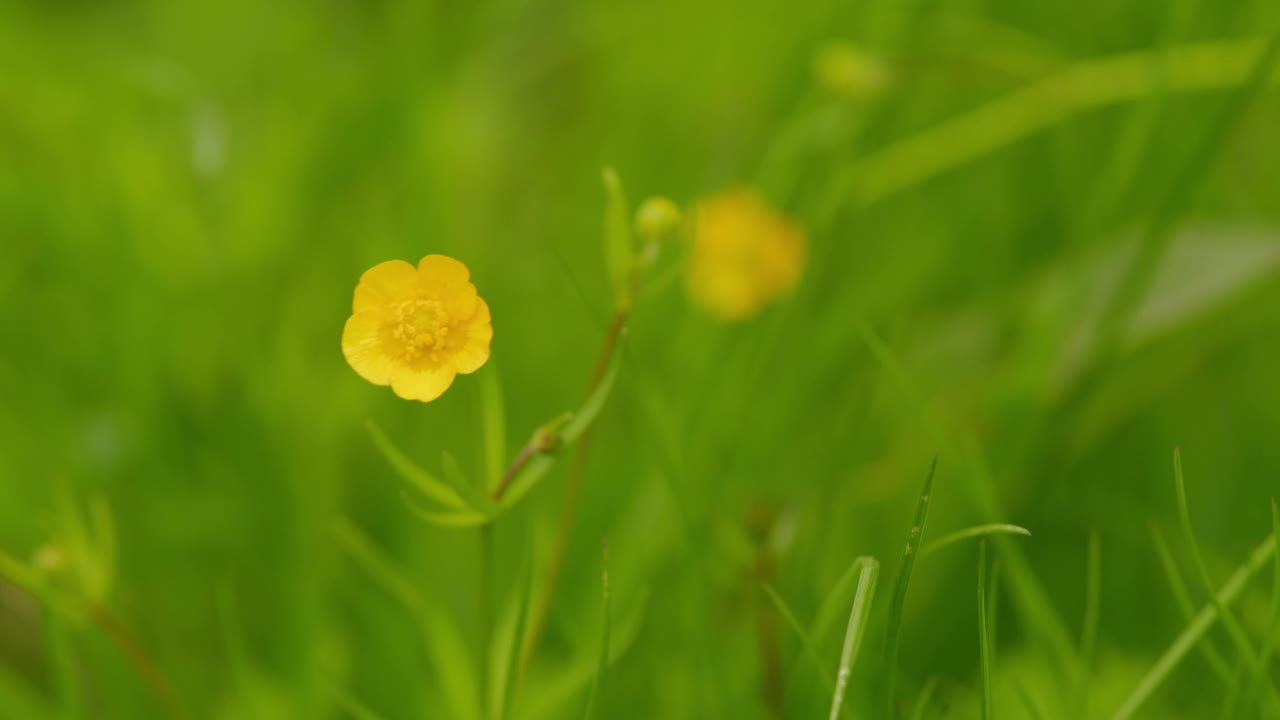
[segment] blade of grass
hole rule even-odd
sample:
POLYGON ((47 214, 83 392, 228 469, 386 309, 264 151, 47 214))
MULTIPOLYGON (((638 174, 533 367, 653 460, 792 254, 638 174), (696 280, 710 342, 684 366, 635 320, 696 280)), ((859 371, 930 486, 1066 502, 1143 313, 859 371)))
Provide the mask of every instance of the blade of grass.
MULTIPOLYGON (((1273 580, 1270 617, 1266 633, 1261 641, 1260 660, 1249 682, 1245 698, 1246 707, 1252 705, 1257 697, 1259 691, 1267 681, 1267 677, 1271 667, 1277 630, 1280 630, 1280 553, 1274 553, 1273 580)), ((1280 540, 1280 509, 1275 498, 1271 498, 1271 513, 1273 529, 1272 537, 1280 540)))
MULTIPOLYGON (((1163 536, 1156 527, 1152 525, 1150 532, 1172 593, 1186 622, 1190 623, 1194 618, 1196 612, 1188 591, 1171 552, 1163 536)), ((1206 661, 1224 683, 1229 683, 1231 671, 1227 663, 1210 638, 1205 637, 1197 644, 1206 661)))
POLYGON ((883 665, 885 676, 882 686, 883 699, 881 706, 887 717, 892 717, 895 699, 894 690, 899 649, 899 639, 905 602, 914 565, 922 542, 937 464, 937 456, 932 460, 928 474, 914 513, 888 614, 883 657, 883 665))
POLYGON ((1235 600, 1248 582, 1272 557, 1276 548, 1276 537, 1271 535, 1255 549, 1245 563, 1233 574, 1216 594, 1213 602, 1201 609, 1147 673, 1113 715, 1113 720, 1127 720, 1135 715, 1209 629, 1219 617, 1217 606, 1225 606, 1235 600))
POLYGON ((995 100, 889 145, 838 170, 815 213, 815 227, 826 227, 844 206, 867 207, 1087 111, 1146 97, 1150 94, 1149 68, 1156 53, 1167 54, 1167 93, 1185 93, 1250 85, 1250 67, 1256 67, 1260 37, 1228 42, 1179 45, 1165 50, 1134 52, 1080 62, 995 100))
POLYGON ((1085 608, 1082 624, 1081 641, 1081 654, 1086 663, 1090 662, 1093 655, 1097 640, 1100 610, 1101 584, 1101 541, 1099 532, 1095 529, 1090 532, 1087 549, 1085 608))
MULTIPOLYGON (((914 408, 924 428, 946 455, 960 458, 975 510, 983 517, 993 520, 1002 514, 991 471, 980 453, 961 442, 906 372, 889 347, 863 319, 855 318, 855 329, 884 371, 914 408)), ((1035 633, 1048 645, 1059 664, 1074 676, 1079 665, 1076 643, 1020 548, 1011 542, 1001 542, 1004 538, 996 537, 995 542, 1008 567, 1007 577, 1012 600, 1023 619, 1023 625, 1035 633)))
MULTIPOLYGON (((827 637, 839 619, 844 607, 854 594, 856 582, 863 567, 863 558, 859 557, 853 561, 824 597, 816 617, 810 628, 808 635, 814 642, 820 653, 823 646, 821 639, 827 637)), ((786 695, 790 693, 801 676, 798 665, 790 672, 786 688, 786 695)))
POLYGON ((998 648, 998 628, 999 584, 1001 567, 1000 558, 997 556, 992 559, 988 589, 988 615, 990 643, 993 649, 998 648))
POLYGON ((345 691, 337 691, 337 702, 345 713, 355 720, 385 720, 383 716, 377 713, 345 691))
POLYGON ((83 683, 75 654, 75 648, 65 617, 49 603, 45 602, 41 606, 44 621, 45 635, 53 665, 59 702, 64 720, 76 720, 85 717, 83 683))
POLYGON ((1078 717, 1087 717, 1089 687, 1092 674, 1090 669, 1093 665, 1093 658, 1096 646, 1100 612, 1101 582, 1101 558, 1100 535, 1095 527, 1090 533, 1087 548, 1085 598, 1085 608, 1082 621, 1081 642, 1082 673, 1077 682, 1076 703, 1075 711, 1078 717))
POLYGON ((992 652, 986 599, 987 591, 986 571, 987 563, 987 542, 985 538, 979 541, 978 580, 977 599, 978 605, 980 650, 981 660, 982 708, 982 720, 991 720, 993 716, 991 683, 992 667, 992 652))
POLYGON ((801 644, 802 650, 806 656, 810 660, 829 693, 834 693, 835 686, 834 681, 828 672, 812 640, 783 599, 769 583, 761 583, 761 587, 773 603, 779 613, 796 634, 801 644))
POLYGON ((526 553, 516 580, 515 616, 510 631, 503 634, 500 646, 493 647, 495 675, 492 684, 495 694, 492 703, 495 710, 493 716, 502 720, 511 716, 514 694, 518 684, 517 669, 522 648, 525 642, 528 617, 533 594, 534 558, 532 535, 525 542, 526 553))
POLYGON ((1280 32, 1267 37, 1265 44, 1248 65, 1249 70, 1242 84, 1232 92, 1207 131, 1199 138, 1182 167, 1177 171, 1142 234, 1137 252, 1126 271, 1123 281, 1105 309, 1099 329, 1098 363, 1104 367, 1115 352, 1134 310, 1146 296, 1172 238, 1173 230, 1192 202, 1196 192, 1210 174, 1213 164, 1232 129, 1264 86, 1274 78, 1276 61, 1280 56, 1280 32))
POLYGON ((866 627, 879 569, 879 563, 874 558, 865 556, 858 559, 861 564, 858 583, 845 635, 829 719, 835 720, 839 718, 849 675, 866 631, 866 627))
POLYGON ((1046 720, 1047 715, 1035 700, 1023 681, 1019 679, 1015 683, 1019 695, 1029 712, 1029 717, 1033 720, 1046 720))
POLYGON ((432 674, 439 680, 448 717, 481 717, 478 702, 477 683, 470 651, 453 624, 436 615, 412 579, 377 547, 366 535, 346 518, 339 517, 333 521, 331 530, 338 544, 356 566, 380 589, 396 600, 412 614, 432 662, 432 674))
POLYGON ((589 689, 584 717, 585 720, 592 720, 596 715, 596 708, 601 687, 604 681, 608 666, 611 628, 610 611, 610 597, 608 575, 608 545, 606 540, 602 549, 602 626, 601 642, 596 672, 589 689))
POLYGON ((930 555, 952 544, 968 539, 998 534, 1009 534, 1030 537, 1032 533, 1027 529, 1020 526, 1004 523, 994 523, 967 528, 953 532, 928 544, 922 549, 921 554, 930 555))
POLYGON ((1175 448, 1173 456, 1177 506, 1185 541, 1187 545, 1198 577, 1213 606, 1220 617, 1240 656, 1248 662, 1250 668, 1257 668, 1258 663, 1245 631, 1233 614, 1217 597, 1214 586, 1196 539, 1190 515, 1181 460, 1180 448, 1175 448))
POLYGON ((938 682, 937 676, 930 676, 921 690, 910 716, 910 720, 924 720, 928 708, 933 695, 936 690, 938 682))

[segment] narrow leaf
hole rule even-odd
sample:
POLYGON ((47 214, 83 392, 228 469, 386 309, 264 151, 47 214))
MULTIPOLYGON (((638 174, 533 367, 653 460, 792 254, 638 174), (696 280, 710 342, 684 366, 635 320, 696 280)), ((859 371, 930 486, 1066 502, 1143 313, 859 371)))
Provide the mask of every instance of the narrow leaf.
POLYGON ((936 455, 932 462, 914 514, 888 615, 884 653, 884 663, 885 681, 881 691, 884 695, 882 710, 892 716, 895 701, 894 690, 899 649, 899 638, 906 597, 915 562, 920 553, 937 464, 936 455))
POLYGON ((447 507, 461 510, 467 507, 459 494, 445 482, 424 470, 395 445, 376 423, 369 419, 365 425, 376 447, 403 479, 425 496, 447 507))
POLYGON ((611 168, 604 168, 603 179, 606 195, 606 204, 604 218, 604 250, 606 266, 618 308, 628 308, 631 303, 631 278, 635 251, 631 236, 629 207, 617 173, 611 168))
POLYGON ((878 575, 879 563, 872 557, 863 557, 858 559, 861 565, 858 583, 845 635, 829 719, 835 720, 839 717, 849 676, 865 634, 872 599, 878 575))

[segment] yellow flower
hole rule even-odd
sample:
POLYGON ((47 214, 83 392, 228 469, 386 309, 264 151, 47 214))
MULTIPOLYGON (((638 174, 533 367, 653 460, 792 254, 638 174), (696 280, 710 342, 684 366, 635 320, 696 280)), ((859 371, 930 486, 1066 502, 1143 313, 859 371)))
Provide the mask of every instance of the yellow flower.
POLYGON ((349 364, 360 376, 377 385, 390 385, 396 394, 405 399, 429 401, 438 397, 451 385, 458 373, 467 374, 478 370, 489 359, 492 328, 489 307, 478 295, 465 264, 444 255, 427 255, 416 267, 402 260, 383 262, 364 273, 354 293, 353 314, 346 322, 342 340, 343 352, 349 364))
POLYGON ((712 314, 726 321, 742 321, 758 313, 763 306, 791 290, 798 281, 807 257, 807 242, 801 229, 772 208, 752 189, 739 189, 715 195, 700 202, 697 207, 695 236, 687 280, 687 289, 692 299, 712 314))

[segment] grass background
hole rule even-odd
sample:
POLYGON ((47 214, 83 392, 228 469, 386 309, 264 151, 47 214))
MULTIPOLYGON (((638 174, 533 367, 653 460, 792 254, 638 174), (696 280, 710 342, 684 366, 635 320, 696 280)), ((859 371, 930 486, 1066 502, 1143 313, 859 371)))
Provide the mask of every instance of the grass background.
MULTIPOLYGON (((830 699, 758 585, 767 578, 806 624, 856 555, 878 556, 884 568, 872 620, 880 622, 929 458, 941 454, 927 536, 994 519, 1032 529, 1002 573, 993 701, 1002 717, 1108 717, 1184 625, 1157 559, 1149 528, 1159 528, 1192 578, 1175 511, 1170 450, 1182 444, 1194 520, 1211 574, 1219 583, 1270 530, 1268 499, 1277 494, 1280 325, 1280 97, 1271 81, 1223 133, 1214 124, 1241 88, 1257 40, 1279 26, 1280 7, 1268 2, 723 2, 265 3, 60 2, 0 4, 0 549, 21 561, 59 536, 59 494, 105 500, 115 521, 116 562, 105 603, 145 648, 193 717, 354 717, 352 698, 385 718, 450 717, 475 708, 477 534, 426 527, 403 508, 400 483, 362 429, 370 417, 428 467, 447 449, 479 472, 479 383, 465 376, 437 403, 406 403, 354 375, 338 345, 358 274, 382 260, 444 253, 466 261, 495 318, 492 363, 506 390, 510 454, 536 425, 581 401, 611 308, 600 243, 602 165, 616 167, 633 199, 663 193, 683 204, 722 188, 755 183, 809 229, 813 256, 797 292, 749 323, 726 327, 689 307, 677 283, 646 296, 632 320, 626 370, 596 429, 584 496, 545 640, 514 700, 513 717, 580 717, 600 638, 600 538, 609 537, 615 662, 597 699, 601 718, 769 717, 761 635, 777 634, 790 716, 821 716, 830 699), (830 41, 854 42, 888 62, 894 82, 878 97, 846 102, 825 96, 812 77, 813 54, 830 41), (1054 82, 1098 58, 1139 52, 1137 93, 1092 106, 1097 77, 1057 93, 1054 82), (1094 653, 1075 651, 1085 613, 1089 535, 1100 538, 1100 628, 1094 653), (400 598, 351 555, 352 528, 401 570, 400 598), (1159 227, 1151 282, 1134 284, 1132 257, 1146 229, 1159 227), (1022 581, 1041 586, 1056 619, 1026 613, 1008 588, 1022 581), (1230 82, 1190 92, 1176 77, 1223 66, 1230 82), (1107 315, 1118 288, 1137 288, 1133 313, 1107 315), (1054 624, 1073 641, 1069 660, 1053 649, 1054 624), (1227 42, 1194 56, 1177 49, 1201 42, 1227 42), (893 360, 877 357, 863 328, 882 341, 893 360), (1030 118, 1034 133, 1005 133, 1030 118)), ((61 666, 48 612, 18 587, 0 583, 0 716, 159 718, 168 713, 95 623, 70 621, 61 666)), ((977 548, 961 544, 919 561, 906 605, 898 686, 903 706, 936 677, 929 717, 978 717, 977 548)), ((496 596, 511 597, 528 545, 545 565, 565 488, 560 468, 497 529, 496 596)), ((1146 708, 1149 717, 1216 717, 1227 689, 1191 654, 1146 708)), ((1267 636, 1268 582, 1245 591, 1237 614, 1257 643, 1267 636)), ((849 704, 863 713, 877 682, 873 661, 854 668, 849 704)), ((834 672, 840 631, 817 639, 834 672)), ((873 626, 862 657, 878 658, 883 630, 873 626)))

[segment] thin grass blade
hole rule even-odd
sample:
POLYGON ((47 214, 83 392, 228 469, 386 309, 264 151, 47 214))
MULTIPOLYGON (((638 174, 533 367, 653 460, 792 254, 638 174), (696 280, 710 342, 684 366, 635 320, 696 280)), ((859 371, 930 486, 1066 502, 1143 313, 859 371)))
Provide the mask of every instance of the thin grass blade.
POLYGON ((811 638, 780 595, 767 583, 761 583, 762 589, 773 603, 779 613, 796 634, 801 644, 802 650, 806 656, 810 660, 829 693, 834 693, 835 686, 834 681, 827 670, 811 638))
POLYGON ((937 465, 937 456, 932 460, 928 474, 914 513, 888 614, 883 658, 884 674, 882 710, 892 718, 895 699, 895 686, 901 624, 910 581, 916 559, 920 554, 937 465))
POLYGON ((1005 523, 992 523, 968 528, 953 532, 928 544, 922 549, 921 554, 930 555, 953 544, 969 539, 999 534, 1016 535, 1030 537, 1032 533, 1024 527, 1005 523))
POLYGON ((584 717, 585 720, 593 720, 596 716, 599 695, 605 679, 609 663, 611 626, 610 609, 610 596, 608 574, 608 546, 606 540, 602 549, 602 626, 601 641, 596 672, 589 689, 584 717))
POLYGON ((1113 720, 1128 720, 1136 714, 1191 650, 1219 618, 1217 607, 1230 604, 1238 597, 1249 580, 1265 565, 1271 560, 1276 548, 1276 535, 1271 535, 1255 549, 1245 563, 1235 572, 1215 595, 1215 601, 1201 609, 1134 689, 1113 715, 1113 720))
POLYGON ((873 557, 860 557, 861 569, 843 645, 829 719, 835 720, 839 718, 849 677, 865 634, 879 569, 879 563, 873 557))

